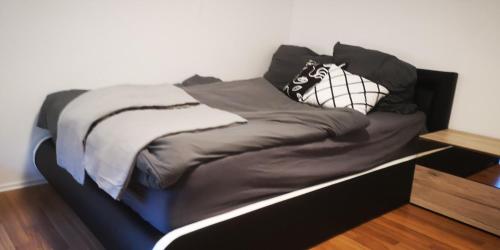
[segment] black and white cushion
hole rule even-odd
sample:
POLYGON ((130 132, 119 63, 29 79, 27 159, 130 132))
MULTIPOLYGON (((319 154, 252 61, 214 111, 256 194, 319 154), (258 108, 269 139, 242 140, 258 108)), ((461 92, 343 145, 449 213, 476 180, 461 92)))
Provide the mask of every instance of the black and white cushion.
POLYGON ((310 59, 305 65, 300 73, 289 83, 283 88, 283 92, 287 95, 292 99, 296 101, 302 100, 304 93, 316 84, 320 82, 324 77, 328 75, 328 71, 333 64, 320 64, 310 59))
POLYGON ((327 75, 323 79, 308 90, 302 97, 301 102, 310 104, 315 106, 327 108, 345 107, 354 109, 366 115, 377 103, 382 98, 389 94, 389 91, 383 86, 360 76, 352 74, 335 65, 331 65, 327 75))

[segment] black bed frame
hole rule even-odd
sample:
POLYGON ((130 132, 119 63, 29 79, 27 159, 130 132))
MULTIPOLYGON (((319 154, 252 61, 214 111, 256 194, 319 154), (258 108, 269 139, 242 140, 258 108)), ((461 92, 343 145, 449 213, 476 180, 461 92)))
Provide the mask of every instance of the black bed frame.
MULTIPOLYGON (((294 198, 212 225, 177 238, 167 249, 305 249, 409 202, 414 169, 414 159, 361 176, 294 198)), ((36 152, 35 161, 39 170, 107 249, 152 249, 155 244, 164 234, 143 220, 125 205, 112 199, 89 180, 83 187, 75 182, 70 175, 56 164, 54 143, 50 140, 45 140, 36 152)), ((433 131, 447 128, 450 115, 457 78, 457 73, 424 70, 419 69, 415 98, 419 107, 427 116, 427 129, 433 131)))

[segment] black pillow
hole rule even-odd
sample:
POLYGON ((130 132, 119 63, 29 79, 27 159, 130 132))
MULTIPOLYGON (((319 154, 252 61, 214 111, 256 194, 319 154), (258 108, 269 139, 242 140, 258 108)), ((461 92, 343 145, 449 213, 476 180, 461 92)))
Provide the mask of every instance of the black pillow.
POLYGON ((290 45, 281 45, 275 53, 272 58, 271 64, 267 72, 264 74, 264 78, 271 82, 275 87, 281 90, 300 72, 306 62, 313 60, 319 63, 333 63, 333 56, 319 55, 310 49, 309 48, 290 45))
POLYGON ((301 101, 304 94, 310 88, 322 81, 323 78, 328 75, 328 73, 331 64, 320 64, 310 59, 305 65, 300 73, 290 82, 283 88, 283 92, 287 95, 292 99, 296 101, 301 101))
POLYGON ((379 51, 366 49, 361 47, 343 44, 337 42, 334 47, 333 58, 335 64, 346 63, 345 69, 351 73, 360 75, 370 80, 378 83, 386 87, 390 91, 390 95, 382 99, 374 110, 400 113, 407 114, 417 111, 417 106, 414 102, 414 93, 417 80, 417 75, 416 68, 412 65, 400 60, 396 57, 379 51))

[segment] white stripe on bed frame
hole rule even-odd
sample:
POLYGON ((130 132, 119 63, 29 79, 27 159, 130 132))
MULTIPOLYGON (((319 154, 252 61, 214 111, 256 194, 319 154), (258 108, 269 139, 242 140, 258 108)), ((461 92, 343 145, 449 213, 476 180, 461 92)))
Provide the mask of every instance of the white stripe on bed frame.
POLYGON ((430 154, 447 149, 453 146, 448 146, 437 149, 431 150, 408 156, 388 162, 366 171, 331 181, 294 191, 278 196, 247 205, 221 214, 202 220, 184 226, 171 231, 161 238, 154 246, 153 250, 165 250, 173 241, 182 236, 200 229, 225 221, 268 206, 290 199, 330 186, 364 175, 386 168, 430 154))
MULTIPOLYGON (((451 148, 453 146, 447 146, 437 149, 431 150, 397 159, 360 173, 355 174, 331 181, 294 191, 278 196, 247 205, 230 211, 189 224, 171 231, 162 237, 154 246, 153 250, 165 250, 173 241, 182 236, 200 229, 228 220, 265 207, 281 202, 324 188, 364 175, 408 161, 440 151, 451 148)), ((51 138, 50 135, 41 139, 34 148, 33 153, 33 164, 36 166, 35 156, 38 149, 43 142, 51 138)))
POLYGON ((32 155, 32 160, 33 166, 37 167, 38 168, 36 164, 36 153, 38 149, 41 145, 41 144, 47 140, 51 139, 53 137, 49 135, 46 136, 42 137, 40 140, 34 147, 32 155))

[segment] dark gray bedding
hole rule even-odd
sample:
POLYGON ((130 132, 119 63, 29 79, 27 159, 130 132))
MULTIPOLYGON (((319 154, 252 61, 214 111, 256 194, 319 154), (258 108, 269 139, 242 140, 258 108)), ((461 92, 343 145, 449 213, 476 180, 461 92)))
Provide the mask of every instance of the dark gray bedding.
POLYGON ((350 109, 320 109, 293 101, 276 89, 266 80, 261 78, 229 82, 223 82, 183 87, 187 92, 200 102, 216 108, 238 114, 249 121, 245 124, 224 128, 192 133, 183 133, 157 139, 140 152, 137 158, 137 167, 149 176, 142 182, 148 186, 162 188, 166 187, 163 176, 168 176, 169 171, 175 171, 173 167, 181 165, 196 166, 206 162, 245 152, 259 150, 272 147, 294 144, 301 144, 321 140, 331 136, 339 136, 363 128, 369 124, 365 116, 350 109))
MULTIPOLYGON (((329 137, 342 135, 365 127, 368 123, 366 117, 360 113, 349 109, 322 109, 295 102, 291 100, 273 87, 269 82, 262 78, 188 86, 182 86, 187 92, 202 103, 223 110, 235 113, 247 119, 248 123, 241 125, 217 129, 195 132, 190 132, 161 137, 155 140, 138 154, 136 165, 144 174, 139 180, 148 187, 164 188, 171 185, 170 175, 178 175, 179 170, 183 170, 214 160, 241 153, 279 146, 304 143, 322 140, 329 137)), ((48 108, 53 110, 44 110, 40 113, 47 117, 58 117, 52 113, 62 111, 61 105, 54 107, 44 104, 43 108, 48 108)), ((57 124, 57 120, 46 120, 47 124, 57 124)), ((67 103, 68 97, 61 104, 67 103)), ((58 133, 52 128, 53 133, 58 133)))
MULTIPOLYGON (((360 172, 410 153, 401 149, 425 128, 425 115, 419 112, 411 115, 377 112, 365 116, 353 111, 340 111, 339 115, 357 122, 357 126, 353 127, 332 117, 332 110, 324 110, 294 102, 277 90, 263 78, 249 80, 196 85, 182 87, 189 93, 202 102, 211 106, 239 114, 250 121, 246 130, 240 130, 239 126, 224 130, 217 130, 198 133, 182 134, 156 140, 141 152, 133 180, 122 200, 126 204, 161 231, 166 232, 174 228, 264 199, 330 180, 360 172), (173 187, 163 190, 149 187, 161 186, 151 169, 162 164, 162 159, 170 160, 176 157, 184 158, 186 147, 195 147, 202 144, 213 151, 207 153, 206 149, 197 148, 190 160, 195 166, 173 187), (278 147, 274 143, 290 128, 304 134, 278 147), (233 151, 233 147, 246 148, 244 153, 233 151), (340 136, 332 137, 334 131, 339 131, 340 136), (271 122, 274 126, 267 127, 262 124, 271 122), (222 144, 230 146, 229 148, 218 148, 222 144), (256 134, 260 142, 254 142, 256 134), (238 140, 231 135, 239 135, 238 140), (254 134, 245 136, 248 131, 254 134), (246 143, 240 145, 240 140, 246 143)), ((54 95, 48 97, 40 113, 39 126, 48 128, 55 137, 58 114, 67 103, 85 91, 79 90, 67 91, 65 98, 59 98, 54 95)))
POLYGON ((420 112, 408 115, 380 112, 369 113, 370 125, 365 129, 342 136, 304 144, 283 146, 248 152, 228 157, 201 165, 188 174, 172 188, 163 190, 147 188, 137 183, 132 184, 121 200, 159 230, 163 232, 261 200, 299 189, 364 171, 381 164, 414 153, 413 148, 408 146, 410 141, 425 129, 425 115, 420 112))

